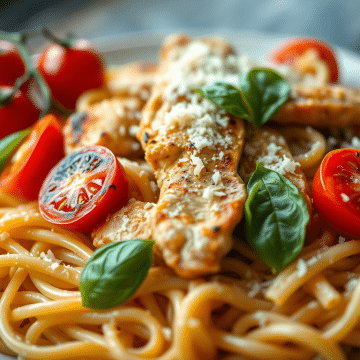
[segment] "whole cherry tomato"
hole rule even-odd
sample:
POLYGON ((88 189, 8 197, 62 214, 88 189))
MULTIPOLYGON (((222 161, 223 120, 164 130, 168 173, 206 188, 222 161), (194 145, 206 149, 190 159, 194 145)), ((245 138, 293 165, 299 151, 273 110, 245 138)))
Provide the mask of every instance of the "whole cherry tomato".
POLYGON ((338 62, 334 51, 331 46, 324 42, 318 39, 313 38, 301 37, 296 37, 288 40, 282 43, 276 47, 269 55, 269 59, 274 62, 278 63, 289 64, 291 65, 295 59, 304 54, 308 49, 313 49, 317 52, 319 56, 327 65, 330 72, 330 82, 334 83, 338 82, 339 78, 339 71, 338 62))
POLYGON ((360 238, 360 151, 355 149, 338 149, 328 153, 323 160, 314 178, 312 188, 312 192, 314 205, 318 214, 322 218, 341 235, 354 238, 360 238))
POLYGON ((51 115, 47 115, 37 122, 28 136, 20 146, 13 156, 9 159, 0 175, 0 191, 28 200, 36 200, 38 196, 40 188, 45 178, 54 165, 64 156, 63 136, 61 131, 61 127, 55 116, 51 115))
POLYGON ((39 209, 44 219, 57 225, 73 230, 89 232, 103 221, 107 215, 116 211, 126 204, 128 192, 128 184, 125 171, 113 153, 105 147, 95 145, 84 147, 69 155, 59 162, 48 175, 41 188, 39 195, 39 209))
POLYGON ((4 85, 13 86, 17 78, 22 77, 25 73, 25 65, 19 52, 17 48, 13 43, 6 41, 0 41, 0 85, 4 85))
POLYGON ((38 120, 41 113, 40 105, 33 97, 30 81, 29 83, 25 84, 18 90, 8 86, 0 86, 0 138, 2 138, 13 133, 24 129, 34 124, 38 120))
POLYGON ((84 92, 91 89, 100 88, 104 85, 105 78, 104 65, 104 61, 101 55, 87 40, 68 38, 62 41, 58 40, 54 36, 47 32, 47 36, 58 42, 52 44, 43 51, 38 60, 38 68, 44 79, 50 88, 53 98, 67 109, 74 109, 78 97, 84 92))

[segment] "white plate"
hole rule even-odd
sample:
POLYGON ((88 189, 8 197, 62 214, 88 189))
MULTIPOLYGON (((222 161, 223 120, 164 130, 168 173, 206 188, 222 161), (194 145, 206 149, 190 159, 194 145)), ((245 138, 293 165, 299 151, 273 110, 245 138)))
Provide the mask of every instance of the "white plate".
MULTIPOLYGON (((99 47, 105 55, 108 64, 112 65, 119 64, 123 64, 135 61, 157 61, 158 57, 158 53, 165 36, 171 33, 164 31, 160 31, 155 33, 145 33, 141 32, 123 36, 93 39, 92 42, 99 47)), ((247 53, 256 60, 260 62, 264 60, 266 55, 275 46, 288 38, 281 36, 272 36, 250 33, 238 33, 227 30, 196 31, 195 30, 183 32, 191 36, 214 35, 223 37, 233 44, 239 53, 247 53)), ((360 87, 360 55, 341 48, 336 48, 340 67, 341 81, 348 86, 360 87)), ((0 354, 0 360, 14 360, 14 358, 6 355, 0 354)))
MULTIPOLYGON (((158 57, 158 53, 165 36, 172 34, 167 31, 161 31, 154 33, 141 32, 115 37, 96 38, 92 40, 105 54, 108 64, 123 64, 134 61, 157 61, 158 57)), ((264 60, 269 51, 288 37, 281 36, 272 36, 255 33, 239 33, 232 31, 223 29, 218 31, 212 30, 206 31, 192 30, 183 32, 191 36, 214 35, 223 37, 233 44, 239 53, 247 53, 256 60, 260 62, 264 60)), ((339 63, 342 83, 354 87, 360 87, 360 55, 351 51, 336 47, 339 63)))

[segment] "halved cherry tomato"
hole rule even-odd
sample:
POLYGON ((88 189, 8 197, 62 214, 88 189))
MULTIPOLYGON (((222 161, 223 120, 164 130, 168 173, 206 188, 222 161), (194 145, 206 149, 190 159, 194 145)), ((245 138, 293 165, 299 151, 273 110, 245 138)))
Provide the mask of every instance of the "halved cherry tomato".
POLYGON ((46 176, 52 168, 64 155, 63 136, 61 131, 61 127, 54 115, 47 115, 38 121, 28 136, 15 153, 8 161, 0 175, 0 191, 28 200, 36 200, 38 196, 40 188, 46 176))
POLYGON ((110 214, 121 208, 127 203, 128 186, 125 171, 113 153, 108 149, 102 146, 93 145, 85 147, 69 155, 56 165, 47 177, 42 186, 39 195, 39 206, 42 216, 49 222, 74 230, 85 232, 89 232, 110 214))
POLYGON ((17 48, 13 43, 6 41, 0 41, 0 85, 4 85, 13 86, 17 78, 22 77, 25 73, 25 67, 24 62, 17 48))
POLYGON ((313 38, 301 37, 296 37, 288 40, 279 45, 273 49, 269 55, 270 60, 277 63, 288 64, 290 65, 294 63, 295 59, 304 54, 307 50, 312 49, 316 50, 319 56, 327 65, 330 72, 330 83, 336 83, 339 79, 339 69, 338 64, 335 53, 331 46, 324 42, 318 39, 313 38))
POLYGON ((314 205, 318 214, 322 218, 341 235, 354 238, 360 238, 360 151, 355 149, 339 149, 330 152, 325 156, 314 178, 312 188, 312 192, 314 205))
MULTIPOLYGON (((29 83, 25 84, 18 90, 15 93, 9 102, 2 105, 0 103, 0 138, 2 138, 13 133, 24 129, 34 124, 38 120, 41 113, 40 104, 32 97, 31 90, 31 80, 29 83)), ((6 86, 0 86, 0 93, 7 94, 12 91, 12 87, 6 86)))
POLYGON ((104 61, 101 55, 87 40, 81 39, 67 39, 67 42, 58 40, 58 43, 52 44, 43 51, 38 61, 38 68, 40 72, 50 88, 53 98, 62 105, 68 109, 74 109, 78 97, 84 92, 91 89, 100 88, 104 85, 105 78, 104 61))

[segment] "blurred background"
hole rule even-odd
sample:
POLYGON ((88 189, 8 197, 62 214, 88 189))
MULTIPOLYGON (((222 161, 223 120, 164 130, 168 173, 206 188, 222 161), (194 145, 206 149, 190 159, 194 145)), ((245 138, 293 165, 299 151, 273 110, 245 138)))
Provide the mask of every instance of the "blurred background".
MULTIPOLYGON (((214 32, 220 29, 225 29, 240 33, 256 33, 281 37, 297 35, 318 37, 333 44, 360 53, 360 1, 356 0, 196 0, 107 0, 103 1, 85 0, 17 0, 8 1, 0 0, 0 29, 6 31, 37 31, 45 26, 60 35, 70 31, 90 40, 150 32, 168 33, 173 31, 210 29, 214 32)), ((41 45, 34 37, 34 49, 41 45)))

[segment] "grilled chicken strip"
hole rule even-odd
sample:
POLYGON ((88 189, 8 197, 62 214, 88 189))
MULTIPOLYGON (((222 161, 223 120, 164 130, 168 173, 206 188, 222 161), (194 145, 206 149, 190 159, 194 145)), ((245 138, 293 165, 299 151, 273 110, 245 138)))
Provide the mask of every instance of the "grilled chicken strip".
POLYGON ((141 99, 146 100, 149 98, 151 90, 158 68, 157 64, 141 62, 137 62, 117 67, 110 67, 107 73, 107 88, 112 95, 125 96, 127 97, 132 96, 140 97, 141 99))
POLYGON ((207 100, 194 93, 194 89, 216 80, 238 79, 233 68, 227 61, 228 56, 234 52, 225 41, 216 38, 190 41, 186 36, 177 36, 169 39, 162 48, 159 79, 153 89, 152 95, 144 109, 138 136, 145 151, 145 158, 152 167, 160 189, 160 198, 152 214, 152 237, 161 252, 165 262, 181 276, 190 278, 219 271, 221 259, 232 247, 232 231, 241 218, 246 197, 245 186, 236 171, 244 140, 244 126, 242 120, 231 117, 207 100))
POLYGON ((128 65, 119 69, 111 71, 109 77, 107 85, 108 89, 100 94, 104 98, 92 104, 89 99, 89 106, 85 109, 70 116, 66 123, 63 130, 65 137, 65 148, 67 154, 71 153, 84 146, 91 145, 102 145, 113 151, 115 155, 124 157, 135 158, 142 156, 143 152, 139 143, 136 138, 136 134, 141 116, 141 112, 150 94, 151 87, 154 79, 156 69, 155 65, 150 65, 139 63, 128 65))
POLYGON ((239 169, 239 175, 243 178, 246 184, 250 177, 255 170, 257 161, 267 168, 276 171, 288 179, 297 187, 307 203, 310 215, 312 207, 310 192, 306 177, 301 169, 300 163, 296 162, 293 157, 284 137, 274 129, 269 127, 262 127, 257 129, 253 137, 247 140, 244 147, 239 169))
POLYGON ((122 240, 137 239, 151 239, 151 235, 152 237, 150 222, 152 211, 154 208, 155 204, 141 201, 131 201, 131 202, 114 214, 113 214, 101 225, 93 231, 92 236, 93 242, 96 247, 102 246, 108 243, 122 240))
POLYGON ((282 107, 277 114, 273 117, 272 121, 282 123, 291 124, 308 125, 320 128, 323 127, 336 126, 340 127, 360 124, 360 89, 352 89, 340 86, 334 86, 330 85, 321 87, 298 85, 292 85, 291 92, 288 100, 282 107))

